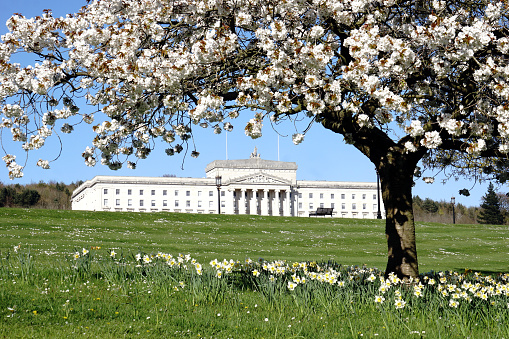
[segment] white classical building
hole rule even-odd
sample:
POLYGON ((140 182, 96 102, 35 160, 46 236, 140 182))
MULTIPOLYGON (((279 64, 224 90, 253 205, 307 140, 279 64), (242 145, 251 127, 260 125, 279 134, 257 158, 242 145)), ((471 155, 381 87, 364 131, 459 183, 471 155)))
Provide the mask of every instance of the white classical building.
POLYGON ((106 176, 97 176, 85 182, 74 191, 71 198, 73 210, 156 212, 161 211, 187 213, 211 213, 234 214, 246 214, 284 216, 308 216, 320 207, 333 208, 333 217, 364 218, 376 219, 379 209, 384 214, 382 202, 378 199, 377 184, 373 182, 345 182, 296 180, 297 163, 267 160, 261 159, 255 150, 249 159, 235 160, 216 160, 206 166, 206 178, 150 177, 106 176), (220 186, 216 185, 220 176, 220 186))

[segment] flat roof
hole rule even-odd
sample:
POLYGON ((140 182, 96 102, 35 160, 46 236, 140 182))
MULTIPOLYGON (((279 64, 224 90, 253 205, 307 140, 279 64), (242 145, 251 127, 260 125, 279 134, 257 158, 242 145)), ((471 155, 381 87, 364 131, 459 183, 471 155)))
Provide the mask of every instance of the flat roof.
POLYGON ((286 162, 270 160, 267 160, 259 158, 251 158, 249 159, 227 160, 216 160, 208 164, 205 169, 206 173, 214 169, 224 168, 247 169, 255 169, 262 170, 260 169, 273 170, 291 170, 296 171, 298 167, 295 162, 286 162))

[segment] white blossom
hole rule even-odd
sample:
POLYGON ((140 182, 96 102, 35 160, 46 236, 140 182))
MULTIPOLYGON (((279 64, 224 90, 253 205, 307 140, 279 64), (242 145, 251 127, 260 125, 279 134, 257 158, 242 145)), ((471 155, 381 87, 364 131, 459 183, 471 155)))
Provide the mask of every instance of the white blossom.
POLYGON ((429 132, 425 132, 424 137, 421 141, 421 145, 422 145, 429 149, 433 149, 439 147, 442 142, 442 140, 439 134, 440 133, 436 131, 433 131, 429 132))
POLYGON ((297 145, 301 143, 304 139, 304 135, 299 133, 297 133, 292 135, 292 140, 295 145, 297 145))
POLYGON ((38 166, 44 169, 48 169, 50 168, 48 160, 45 160, 39 159, 37 163, 37 167, 38 166))

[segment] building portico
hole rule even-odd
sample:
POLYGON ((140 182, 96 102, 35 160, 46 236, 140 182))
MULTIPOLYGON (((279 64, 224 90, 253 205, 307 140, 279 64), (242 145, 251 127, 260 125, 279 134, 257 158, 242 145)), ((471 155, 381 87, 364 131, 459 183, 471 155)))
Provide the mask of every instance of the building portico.
POLYGON ((283 188, 268 188, 261 186, 252 186, 254 187, 244 188, 235 187, 227 188, 228 191, 233 192, 233 214, 267 215, 274 216, 291 216, 290 201, 290 197, 289 199, 291 189, 289 187, 283 188))

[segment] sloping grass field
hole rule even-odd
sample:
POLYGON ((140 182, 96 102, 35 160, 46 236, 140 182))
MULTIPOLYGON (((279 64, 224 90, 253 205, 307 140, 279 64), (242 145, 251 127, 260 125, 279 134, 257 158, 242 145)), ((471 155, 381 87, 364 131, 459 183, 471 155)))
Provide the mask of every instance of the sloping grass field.
MULTIPOLYGON (((275 217, 156 213, 125 213, 14 209, 0 209, 0 251, 5 252, 20 244, 24 248, 30 247, 38 262, 45 263, 73 252, 75 248, 98 246, 104 249, 122 249, 126 251, 165 251, 171 253, 190 253, 198 260, 207 262, 215 258, 243 260, 249 258, 256 260, 261 257, 267 260, 306 261, 323 261, 332 260, 345 265, 365 265, 384 269, 386 262, 386 242, 384 232, 385 225, 383 220, 275 217)), ((432 270, 462 270, 466 268, 478 271, 509 272, 509 226, 479 225, 461 225, 426 223, 417 223, 416 228, 418 253, 421 273, 432 270)))
POLYGON ((277 337, 319 338, 324 337, 373 337, 392 338, 412 336, 430 338, 480 336, 509 338, 509 283, 509 226, 416 223, 420 272, 428 272, 415 284, 403 284, 395 278, 387 282, 382 278, 386 260, 384 221, 376 220, 178 214, 164 213, 121 213, 12 209, 0 209, 0 337, 61 337, 66 335, 107 338, 130 337, 262 338, 277 337))

